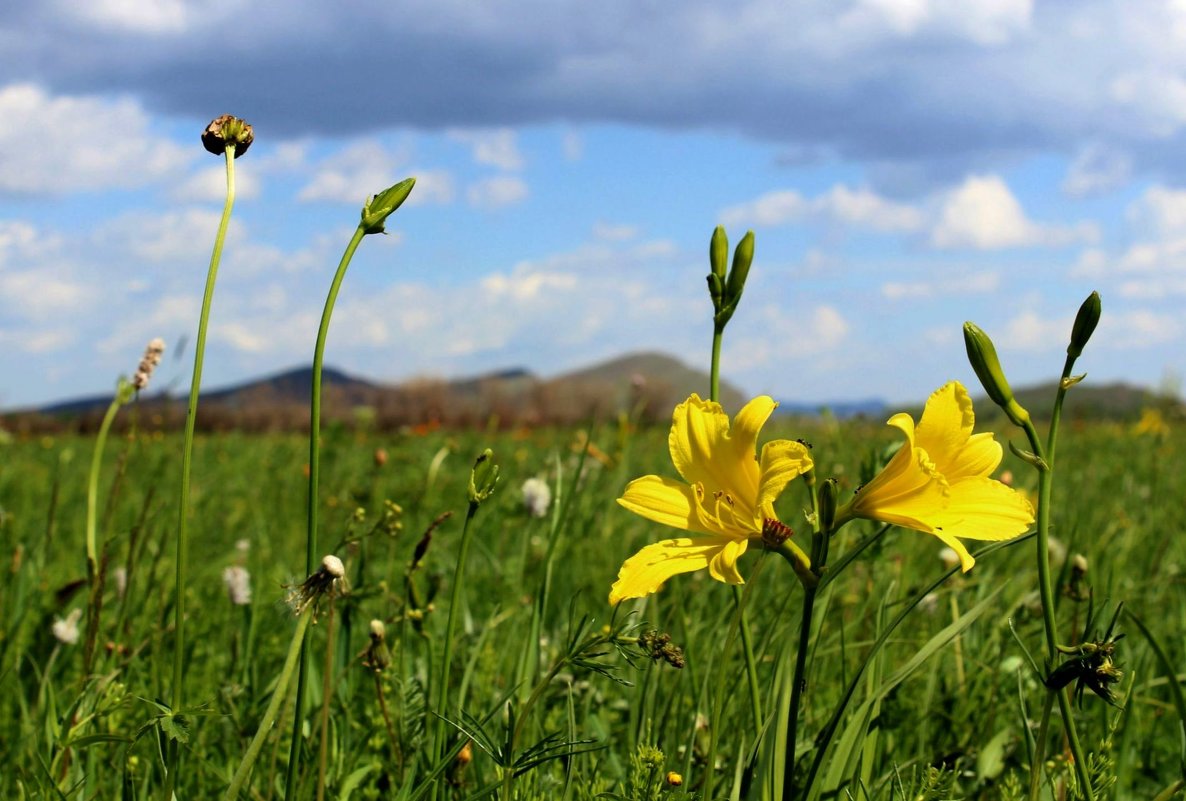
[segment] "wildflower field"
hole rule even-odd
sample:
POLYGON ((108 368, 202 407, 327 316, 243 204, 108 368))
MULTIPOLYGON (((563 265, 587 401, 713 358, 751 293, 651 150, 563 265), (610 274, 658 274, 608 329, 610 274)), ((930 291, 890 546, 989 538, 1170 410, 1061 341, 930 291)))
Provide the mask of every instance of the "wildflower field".
POLYGON ((1184 508, 1186 457, 1180 428, 1150 414, 1140 425, 1060 419, 1063 397, 1076 391, 1102 304, 1094 294, 1080 307, 1057 391, 1042 410, 1019 405, 985 331, 965 326, 968 355, 982 386, 968 388, 937 374, 935 393, 886 421, 777 417, 774 398, 756 397, 737 410, 719 406, 720 342, 741 301, 755 243, 747 234, 732 253, 722 228, 711 236, 707 274, 715 325, 704 352, 709 384, 673 409, 670 426, 645 426, 630 412, 575 428, 385 433, 320 422, 319 370, 335 297, 354 249, 383 226, 415 186, 408 180, 370 198, 333 282, 315 345, 309 436, 194 433, 206 320, 233 198, 234 156, 250 145, 250 127, 222 117, 207 130, 207 147, 226 156, 230 192, 210 268, 186 431, 165 434, 138 426, 134 395, 149 382, 162 346, 151 342, 131 380, 122 380, 97 436, 10 436, 0 443, 0 541, 6 558, 0 592, 0 797, 22 799, 769 799, 1171 799, 1186 787, 1184 508))

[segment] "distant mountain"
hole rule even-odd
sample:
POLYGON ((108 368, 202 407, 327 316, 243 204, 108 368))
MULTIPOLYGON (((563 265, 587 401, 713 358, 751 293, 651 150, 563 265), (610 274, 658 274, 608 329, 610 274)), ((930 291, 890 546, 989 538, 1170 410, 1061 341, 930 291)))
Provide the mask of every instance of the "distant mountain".
MULTIPOLYGON (((323 413, 328 421, 368 422, 383 428, 422 424, 467 425, 569 424, 626 413, 661 423, 670 419, 671 409, 693 392, 708 397, 709 375, 666 353, 647 352, 629 354, 544 379, 518 367, 459 379, 419 378, 392 385, 381 384, 328 367, 323 370, 323 413)), ((203 429, 292 430, 307 426, 312 367, 299 367, 252 381, 202 392, 198 423, 203 429)), ((1096 386, 1086 383, 1070 391, 1063 413, 1067 418, 1135 419, 1145 406, 1166 403, 1147 390, 1123 384, 1096 386)), ((32 411, 7 413, 8 426, 19 420, 27 427, 94 429, 111 400, 109 395, 66 400, 32 411)), ((817 403, 780 399, 779 414, 812 416, 826 412, 842 419, 860 416, 881 419, 891 411, 921 411, 921 400, 917 409, 889 409, 885 401, 874 399, 817 403)), ((143 397, 138 404, 141 419, 156 427, 173 428, 184 420, 186 399, 161 395, 143 397)), ((1039 419, 1047 413, 1056 387, 1051 384, 1016 391, 1019 401, 1039 419)), ((750 396, 723 380, 720 395, 725 409, 735 412, 750 396)), ((975 400, 978 418, 988 422, 1001 412, 985 398, 975 400)))

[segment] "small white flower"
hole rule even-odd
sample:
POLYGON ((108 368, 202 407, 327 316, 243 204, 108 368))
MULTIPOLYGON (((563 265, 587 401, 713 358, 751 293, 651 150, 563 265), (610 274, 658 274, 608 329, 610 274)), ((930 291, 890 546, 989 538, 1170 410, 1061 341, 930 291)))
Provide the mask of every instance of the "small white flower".
POLYGON ((541 518, 546 516, 551 502, 551 493, 550 488, 546 481, 537 477, 532 477, 523 482, 521 490, 524 507, 532 517, 541 518))
POLYGON ((78 624, 82 616, 82 610, 75 608, 64 618, 56 618, 51 629, 54 636, 59 642, 69 645, 76 644, 80 635, 78 624))
POLYGON ((250 605, 252 600, 252 592, 250 582, 250 576, 247 570, 240 566, 229 566, 223 570, 223 579, 231 604, 242 606, 250 605))

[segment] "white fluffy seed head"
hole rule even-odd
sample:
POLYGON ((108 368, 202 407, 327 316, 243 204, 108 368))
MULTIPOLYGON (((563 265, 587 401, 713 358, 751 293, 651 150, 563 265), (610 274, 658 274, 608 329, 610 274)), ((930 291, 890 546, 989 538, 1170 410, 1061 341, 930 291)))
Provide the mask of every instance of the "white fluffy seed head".
POLYGON ((521 490, 524 507, 532 517, 541 518, 546 516, 551 502, 551 493, 550 488, 546 481, 537 477, 532 477, 523 482, 521 490))
POLYGON ((250 576, 247 570, 240 566, 229 566, 223 570, 223 578, 229 598, 234 605, 243 606, 251 605, 252 593, 250 582, 250 576))
POLYGON ((52 625, 51 630, 54 637, 60 642, 64 644, 72 645, 78 642, 80 635, 78 624, 82 616, 82 610, 75 608, 64 618, 57 618, 52 625))
POLYGON ((380 619, 372 619, 369 624, 370 637, 380 640, 385 639, 386 629, 384 622, 380 619))
POLYGON ((325 556, 321 563, 323 569, 328 573, 335 578, 340 579, 345 576, 345 569, 343 563, 337 556, 331 554, 325 556))

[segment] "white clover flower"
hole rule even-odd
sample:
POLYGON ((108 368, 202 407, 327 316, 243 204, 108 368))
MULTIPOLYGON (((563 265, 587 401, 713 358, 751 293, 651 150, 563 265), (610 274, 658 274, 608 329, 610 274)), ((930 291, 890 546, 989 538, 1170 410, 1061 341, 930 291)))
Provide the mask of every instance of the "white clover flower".
POLYGON ((524 507, 532 517, 541 518, 547 515, 551 502, 551 493, 550 488, 546 481, 537 477, 531 477, 524 482, 521 488, 522 498, 524 507))
POLYGON ((77 643, 80 635, 78 624, 82 616, 82 609, 75 608, 64 618, 56 618, 51 629, 54 637, 63 644, 72 645, 77 643))
POLYGON ((250 576, 247 570, 240 566, 229 566, 223 570, 223 579, 231 604, 242 606, 250 605, 252 598, 252 592, 250 582, 250 576))

